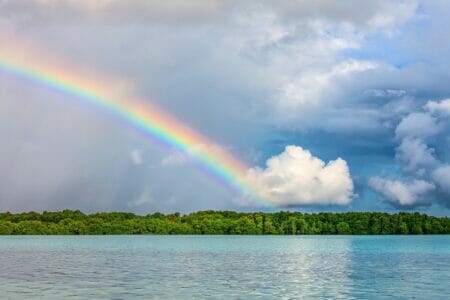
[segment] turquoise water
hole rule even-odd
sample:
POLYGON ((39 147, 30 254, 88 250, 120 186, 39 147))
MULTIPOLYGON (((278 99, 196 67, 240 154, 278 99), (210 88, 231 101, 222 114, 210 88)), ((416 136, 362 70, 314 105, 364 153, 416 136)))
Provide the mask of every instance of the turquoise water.
POLYGON ((122 299, 131 298, 181 299, 216 298, 236 299, 259 298, 316 298, 368 299, 393 297, 397 298, 448 299, 450 295, 450 236, 6 236, 0 238, 0 298, 5 299, 43 298, 47 299, 88 298, 122 299))

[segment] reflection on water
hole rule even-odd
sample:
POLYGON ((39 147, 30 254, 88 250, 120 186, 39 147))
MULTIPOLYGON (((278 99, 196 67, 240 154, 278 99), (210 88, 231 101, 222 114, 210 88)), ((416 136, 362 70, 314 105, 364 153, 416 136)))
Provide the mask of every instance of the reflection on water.
POLYGON ((282 297, 287 298, 310 297, 339 298, 375 298, 392 296, 408 298, 446 298, 450 293, 450 236, 275 236, 99 236, 69 237, 65 236, 31 237, 0 237, 0 295, 4 298, 87 298, 212 298, 282 297))

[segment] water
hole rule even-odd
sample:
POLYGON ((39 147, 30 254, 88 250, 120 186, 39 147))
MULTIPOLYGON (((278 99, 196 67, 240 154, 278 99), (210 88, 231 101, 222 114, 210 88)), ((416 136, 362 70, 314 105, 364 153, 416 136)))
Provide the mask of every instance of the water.
POLYGON ((242 299, 253 298, 322 298, 365 299, 394 297, 399 298, 448 299, 450 295, 450 236, 22 236, 0 236, 0 294, 2 299, 44 298, 49 299, 86 298, 109 299, 140 298, 146 299, 153 298, 187 299, 210 298, 242 299))

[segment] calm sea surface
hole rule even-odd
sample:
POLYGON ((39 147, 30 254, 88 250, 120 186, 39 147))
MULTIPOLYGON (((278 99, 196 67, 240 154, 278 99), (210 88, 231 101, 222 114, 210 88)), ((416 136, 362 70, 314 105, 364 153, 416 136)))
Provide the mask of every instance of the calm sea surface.
POLYGON ((241 299, 256 298, 352 298, 365 299, 393 297, 397 298, 450 299, 450 236, 21 236, 0 236, 0 299, 43 298, 47 299, 92 298, 120 299, 129 298, 185 299, 212 298, 241 299))

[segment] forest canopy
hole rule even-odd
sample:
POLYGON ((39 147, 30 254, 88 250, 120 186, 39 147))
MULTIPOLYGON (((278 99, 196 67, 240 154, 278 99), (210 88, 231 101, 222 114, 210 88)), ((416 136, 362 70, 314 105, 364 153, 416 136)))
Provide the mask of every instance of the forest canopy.
POLYGON ((227 235, 240 234, 250 234, 254 235, 269 234, 290 235, 313 234, 352 234, 357 235, 380 234, 450 234, 450 219, 446 217, 437 217, 416 213, 402 213, 392 214, 376 212, 318 213, 285 212, 267 213, 258 212, 250 213, 227 211, 202 211, 184 215, 178 213, 170 214, 153 213, 144 216, 126 212, 110 212, 86 214, 78 210, 65 210, 58 212, 30 212, 14 214, 8 212, 0 213, 0 234, 5 235, 93 235, 116 234, 223 234, 227 235))

